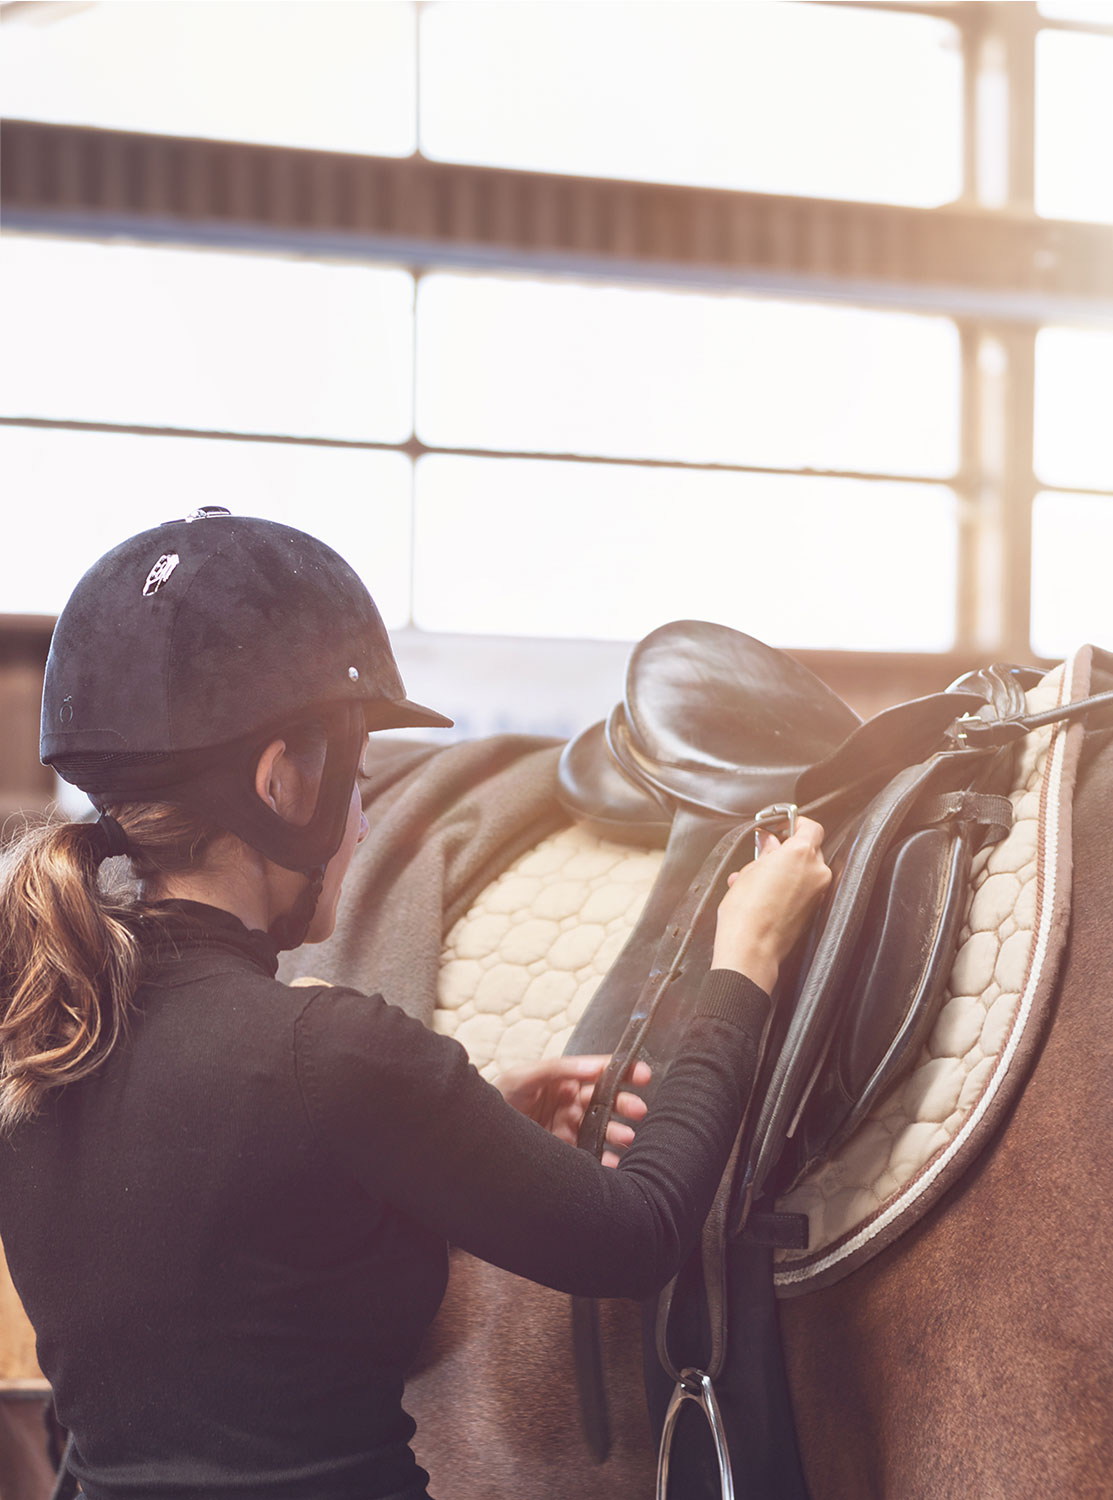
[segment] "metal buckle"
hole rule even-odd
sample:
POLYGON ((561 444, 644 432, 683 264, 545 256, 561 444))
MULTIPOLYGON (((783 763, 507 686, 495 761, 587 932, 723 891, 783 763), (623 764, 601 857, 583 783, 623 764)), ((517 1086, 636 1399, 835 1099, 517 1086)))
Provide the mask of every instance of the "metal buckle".
POLYGON ((734 1500, 734 1485, 725 1431, 711 1379, 705 1372, 687 1367, 680 1374, 665 1415, 658 1460, 655 1500, 667 1500, 671 1449, 680 1412, 686 1400, 695 1403, 703 1413, 708 1423, 714 1445, 722 1500, 734 1500))
POLYGON ((947 732, 948 737, 953 747, 959 749, 964 749, 968 747, 968 730, 963 726, 971 724, 985 724, 986 720, 978 713, 964 713, 952 723, 947 732))
POLYGON ((755 860, 760 857, 761 851, 760 833, 775 824, 787 824, 787 836, 791 837, 795 833, 798 810, 797 804, 783 802, 771 804, 760 810, 754 817, 755 860))

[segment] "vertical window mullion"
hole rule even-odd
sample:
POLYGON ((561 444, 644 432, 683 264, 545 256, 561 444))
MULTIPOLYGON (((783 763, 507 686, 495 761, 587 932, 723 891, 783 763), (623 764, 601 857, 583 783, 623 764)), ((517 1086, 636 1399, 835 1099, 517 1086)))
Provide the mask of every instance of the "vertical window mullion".
POLYGON ((955 487, 959 500, 958 516, 955 647, 963 652, 971 650, 979 635, 979 559, 984 546, 984 519, 981 509, 984 503, 983 438, 984 405, 978 367, 981 330, 975 323, 964 321, 959 324, 960 350, 960 463, 955 487))
POLYGON ((1003 494, 1006 548, 1003 577, 1002 644, 1008 660, 1023 660, 1031 654, 1032 509, 1037 487, 1034 470, 1035 326, 1015 325, 1005 335, 1006 355, 1005 427, 1006 439, 1003 494))
POLYGON ((1035 46, 1038 23, 1036 0, 1015 0, 1012 4, 985 6, 1002 30, 1007 62, 1008 97, 1008 207, 1029 214, 1034 213, 1035 193, 1035 46))

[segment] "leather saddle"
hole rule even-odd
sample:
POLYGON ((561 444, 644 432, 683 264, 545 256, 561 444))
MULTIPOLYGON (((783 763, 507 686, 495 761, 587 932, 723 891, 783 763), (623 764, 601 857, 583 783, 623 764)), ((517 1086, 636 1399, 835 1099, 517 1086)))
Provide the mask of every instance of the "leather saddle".
MULTIPOLYGON (((1005 718, 1023 711, 1025 687, 1038 676, 995 667, 972 675, 944 692, 900 705, 865 723, 820 680, 788 655, 739 632, 704 622, 682 621, 661 627, 633 649, 624 698, 605 723, 593 726, 567 745, 559 770, 559 796, 567 811, 606 838, 667 847, 665 861, 642 918, 570 1042, 570 1050, 611 1050, 642 1010, 646 1021, 637 1045, 657 1070, 666 1067, 688 1017, 683 1002, 696 988, 682 977, 676 949, 684 939, 684 975, 702 974, 726 875, 753 854, 752 824, 764 808, 791 803, 824 821, 834 881, 806 945, 782 979, 777 1010, 792 1019, 781 1044, 780 1067, 769 1076, 759 1129, 765 1143, 749 1191, 769 1175, 777 1135, 797 1134, 810 1100, 797 1172, 851 1129, 880 1090, 893 1082, 930 1024, 953 951, 969 853, 991 827, 1004 832, 1012 816, 1006 801, 977 792, 967 751, 932 754, 951 724, 973 714, 1005 718), (631 980, 640 973, 655 989, 630 1007, 631 980), (677 909, 697 885, 700 895, 686 912, 677 909)), ((601 1107, 610 1090, 605 1079, 598 1090, 601 1107)))
MULTIPOLYGON (((656 1313, 653 1343, 673 1394, 658 1422, 664 1430, 658 1497, 666 1495, 671 1440, 680 1410, 689 1401, 701 1406, 714 1440, 705 1464, 730 1496, 729 1448, 738 1446, 738 1423, 718 1408, 713 1385, 727 1367, 726 1318, 738 1246, 761 1246, 767 1267, 773 1246, 806 1247, 807 1219, 771 1212, 772 1199, 851 1134, 870 1105, 911 1067, 937 1012, 956 947, 972 852, 1008 830, 1012 804, 995 789, 1004 775, 1035 672, 1000 666, 970 674, 940 693, 894 707, 866 723, 795 659, 744 634, 704 622, 680 621, 655 630, 631 654, 624 698, 607 720, 570 742, 561 761, 559 797, 567 810, 606 838, 666 846, 663 868, 634 931, 570 1041, 568 1050, 613 1053, 581 1130, 581 1144, 599 1153, 620 1080, 635 1055, 647 1058, 658 1082, 675 1053, 710 953, 715 913, 728 874, 751 857, 763 811, 785 817, 788 804, 822 820, 834 879, 808 935, 781 974, 771 1034, 747 1119, 705 1233, 697 1265, 665 1292, 656 1313), (681 1307, 694 1296, 699 1305, 694 1318, 681 1307)), ((601 1462, 609 1443, 596 1320, 592 1304, 576 1302, 573 1329, 587 1444, 601 1462)), ((803 1480, 791 1480, 756 1492, 803 1495, 803 1480)))

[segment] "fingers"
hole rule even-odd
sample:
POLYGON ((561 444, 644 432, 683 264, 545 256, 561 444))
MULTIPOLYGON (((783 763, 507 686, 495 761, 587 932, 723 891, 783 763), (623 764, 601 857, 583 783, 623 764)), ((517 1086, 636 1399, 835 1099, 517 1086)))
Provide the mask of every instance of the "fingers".
MULTIPOLYGON (((588 1096, 612 1059, 610 1055, 580 1055, 547 1059, 537 1064, 529 1066, 529 1072, 536 1077, 542 1070, 549 1081, 554 1082, 560 1079, 580 1080, 582 1088, 588 1090, 588 1096)), ((624 1076, 625 1081, 637 1087, 643 1087, 650 1082, 652 1075, 650 1067, 643 1060, 636 1060, 627 1069, 624 1076)), ((625 1094, 620 1096, 634 1102, 634 1115, 638 1117, 636 1105, 640 1103, 635 1095, 625 1094)))
POLYGON ((636 1121, 643 1119, 648 1111, 648 1105, 640 1096, 624 1091, 617 1096, 614 1113, 623 1118, 636 1121))
MULTIPOLYGON (((624 1091, 617 1095, 612 1110, 613 1115, 627 1120, 638 1121, 644 1118, 648 1110, 648 1105, 640 1096, 624 1091)), ((590 1103, 593 1089, 585 1085, 579 1090, 579 1100, 581 1111, 585 1111, 590 1103)))
MULTIPOLYGON (((570 1078, 596 1082, 611 1060, 611 1054, 603 1055, 574 1055, 545 1059, 510 1072, 527 1072, 536 1077, 542 1076, 554 1081, 560 1078, 570 1078)), ((626 1071, 625 1080, 636 1086, 643 1086, 651 1080, 651 1069, 644 1061, 636 1060, 626 1071)))
MULTIPOLYGON (((771 854, 776 850, 783 849, 789 854, 805 852, 815 855, 821 855, 824 832, 823 826, 815 820, 801 815, 797 820, 793 834, 782 842, 777 836, 768 830, 758 830, 757 837, 761 856, 771 854)), ((728 875, 726 884, 731 888, 751 867, 747 866, 728 875)))
MULTIPOLYGON (((623 1091, 616 1097, 613 1114, 607 1125, 605 1139, 608 1146, 617 1150, 605 1152, 602 1159, 605 1165, 617 1165, 618 1157, 615 1152, 625 1150, 635 1139, 635 1126, 627 1121, 640 1121, 648 1113, 648 1105, 637 1095, 623 1091)), ((642 1064, 647 1074, 650 1070, 642 1064)), ((585 1110, 588 1101, 584 1100, 585 1110)))
POLYGON ((817 851, 821 848, 824 835, 824 829, 820 823, 805 816, 798 816, 795 829, 792 836, 786 843, 800 842, 817 851))
POLYGON ((758 830, 757 845, 760 856, 764 856, 780 846, 781 841, 771 830, 758 830))
MULTIPOLYGON (((824 833, 823 826, 816 821, 805 816, 799 816, 792 836, 784 841, 785 846, 802 846, 817 851, 821 850, 824 833)), ((771 831, 767 829, 757 830, 757 836, 759 853, 763 856, 782 846, 782 841, 771 831)), ((740 870, 730 873, 727 877, 727 887, 732 887, 742 874, 740 870)))
MULTIPOLYGON (((548 1058, 509 1069, 496 1080, 496 1085, 510 1104, 562 1140, 574 1145, 595 1089, 611 1059, 608 1054, 548 1058)), ((628 1088, 617 1092, 604 1136, 608 1146, 623 1151, 634 1137, 634 1126, 648 1112, 646 1103, 628 1088)), ((637 1060, 627 1067, 623 1078, 636 1088, 650 1082, 651 1070, 644 1061, 637 1060)))
POLYGON ((762 855, 727 880, 730 887, 719 906, 712 966, 736 969, 770 992, 781 964, 804 929, 809 916, 831 880, 831 873, 822 857, 823 826, 811 818, 800 817, 792 835, 782 842, 766 835, 761 842, 762 855))

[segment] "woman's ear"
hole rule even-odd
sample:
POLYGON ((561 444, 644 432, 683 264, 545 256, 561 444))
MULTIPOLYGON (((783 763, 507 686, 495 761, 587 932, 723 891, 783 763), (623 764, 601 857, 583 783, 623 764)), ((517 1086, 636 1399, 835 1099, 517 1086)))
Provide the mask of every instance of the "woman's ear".
POLYGON ((285 740, 275 739, 265 748, 258 761, 255 776, 255 788, 258 795, 270 808, 288 821, 297 810, 300 801, 301 779, 287 752, 285 740))

